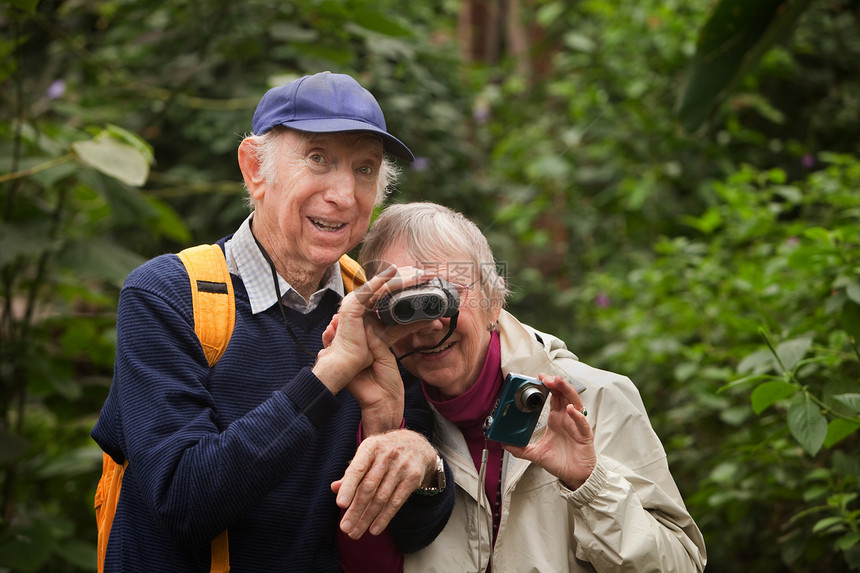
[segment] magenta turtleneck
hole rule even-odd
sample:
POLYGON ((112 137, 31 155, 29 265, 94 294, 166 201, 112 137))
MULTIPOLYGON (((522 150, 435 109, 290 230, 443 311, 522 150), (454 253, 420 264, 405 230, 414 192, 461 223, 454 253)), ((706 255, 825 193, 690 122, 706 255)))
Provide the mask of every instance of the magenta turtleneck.
POLYGON ((488 459, 486 472, 485 491, 490 504, 493 509, 493 538, 495 542, 500 516, 500 481, 503 450, 500 443, 484 439, 483 424, 487 416, 491 414, 501 388, 502 382, 500 340, 498 331, 493 331, 483 367, 474 384, 462 394, 447 400, 436 387, 421 383, 425 396, 442 416, 456 425, 461 431, 465 439, 475 466, 480 471, 482 453, 485 443, 488 449, 488 459))

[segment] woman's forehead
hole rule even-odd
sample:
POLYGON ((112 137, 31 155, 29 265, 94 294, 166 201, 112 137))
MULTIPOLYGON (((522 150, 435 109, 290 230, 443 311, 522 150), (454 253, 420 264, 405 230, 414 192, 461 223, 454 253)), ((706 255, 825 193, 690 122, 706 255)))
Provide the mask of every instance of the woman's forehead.
MULTIPOLYGON (((451 282, 456 282, 462 284, 470 284, 479 278, 480 274, 473 257, 457 251, 446 249, 443 241, 432 241, 428 244, 421 245, 413 244, 413 240, 401 236, 394 239, 384 251, 383 256, 386 262, 403 265, 413 266, 427 272, 431 272, 451 282)), ((425 234, 424 239, 429 239, 425 234)))
POLYGON ((450 282, 455 282, 463 284, 470 284, 479 278, 479 273, 474 262, 469 260, 462 256, 457 257, 445 258, 444 260, 426 261, 419 261, 418 267, 426 271, 432 272, 450 282))

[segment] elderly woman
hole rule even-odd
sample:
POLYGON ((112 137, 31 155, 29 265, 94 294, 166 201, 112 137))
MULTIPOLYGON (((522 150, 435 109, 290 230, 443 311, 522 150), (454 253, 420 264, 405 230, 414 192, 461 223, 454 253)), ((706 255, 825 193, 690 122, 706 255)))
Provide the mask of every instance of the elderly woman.
POLYGON ((507 572, 538 571, 546 573, 600 571, 703 571, 707 559, 702 535, 689 514, 669 470, 662 444, 653 430, 636 388, 627 377, 594 368, 579 361, 558 339, 524 325, 503 309, 506 290, 485 237, 471 221, 450 209, 431 203, 391 205, 380 215, 365 238, 359 257, 369 276, 393 264, 402 270, 412 266, 456 284, 460 295, 460 309, 452 330, 452 317, 425 322, 425 327, 396 341, 391 348, 404 367, 419 379, 436 418, 435 445, 452 467, 457 488, 455 508, 443 531, 429 547, 405 556, 405 570, 427 573, 481 571, 507 572), (508 372, 540 377, 552 397, 546 402, 530 442, 523 448, 486 440, 483 425, 492 412, 508 372))

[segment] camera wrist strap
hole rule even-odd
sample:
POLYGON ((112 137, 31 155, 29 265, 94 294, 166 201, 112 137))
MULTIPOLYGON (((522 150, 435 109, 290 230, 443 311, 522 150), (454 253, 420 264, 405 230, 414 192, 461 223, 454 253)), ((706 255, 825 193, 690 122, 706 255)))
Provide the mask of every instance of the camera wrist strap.
POLYGON ((435 349, 442 345, 453 333, 456 328, 459 311, 456 312, 450 319, 448 331, 446 335, 434 346, 417 348, 398 357, 395 360, 399 361, 415 353, 435 349))

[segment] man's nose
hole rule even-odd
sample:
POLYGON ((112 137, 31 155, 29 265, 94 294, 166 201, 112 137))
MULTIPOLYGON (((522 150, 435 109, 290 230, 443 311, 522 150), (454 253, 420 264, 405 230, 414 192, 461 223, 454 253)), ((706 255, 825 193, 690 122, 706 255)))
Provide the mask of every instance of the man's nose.
POLYGON ((326 175, 326 183, 328 187, 325 194, 326 200, 336 203, 342 206, 351 206, 355 204, 356 180, 355 176, 351 169, 347 167, 339 166, 326 175))

